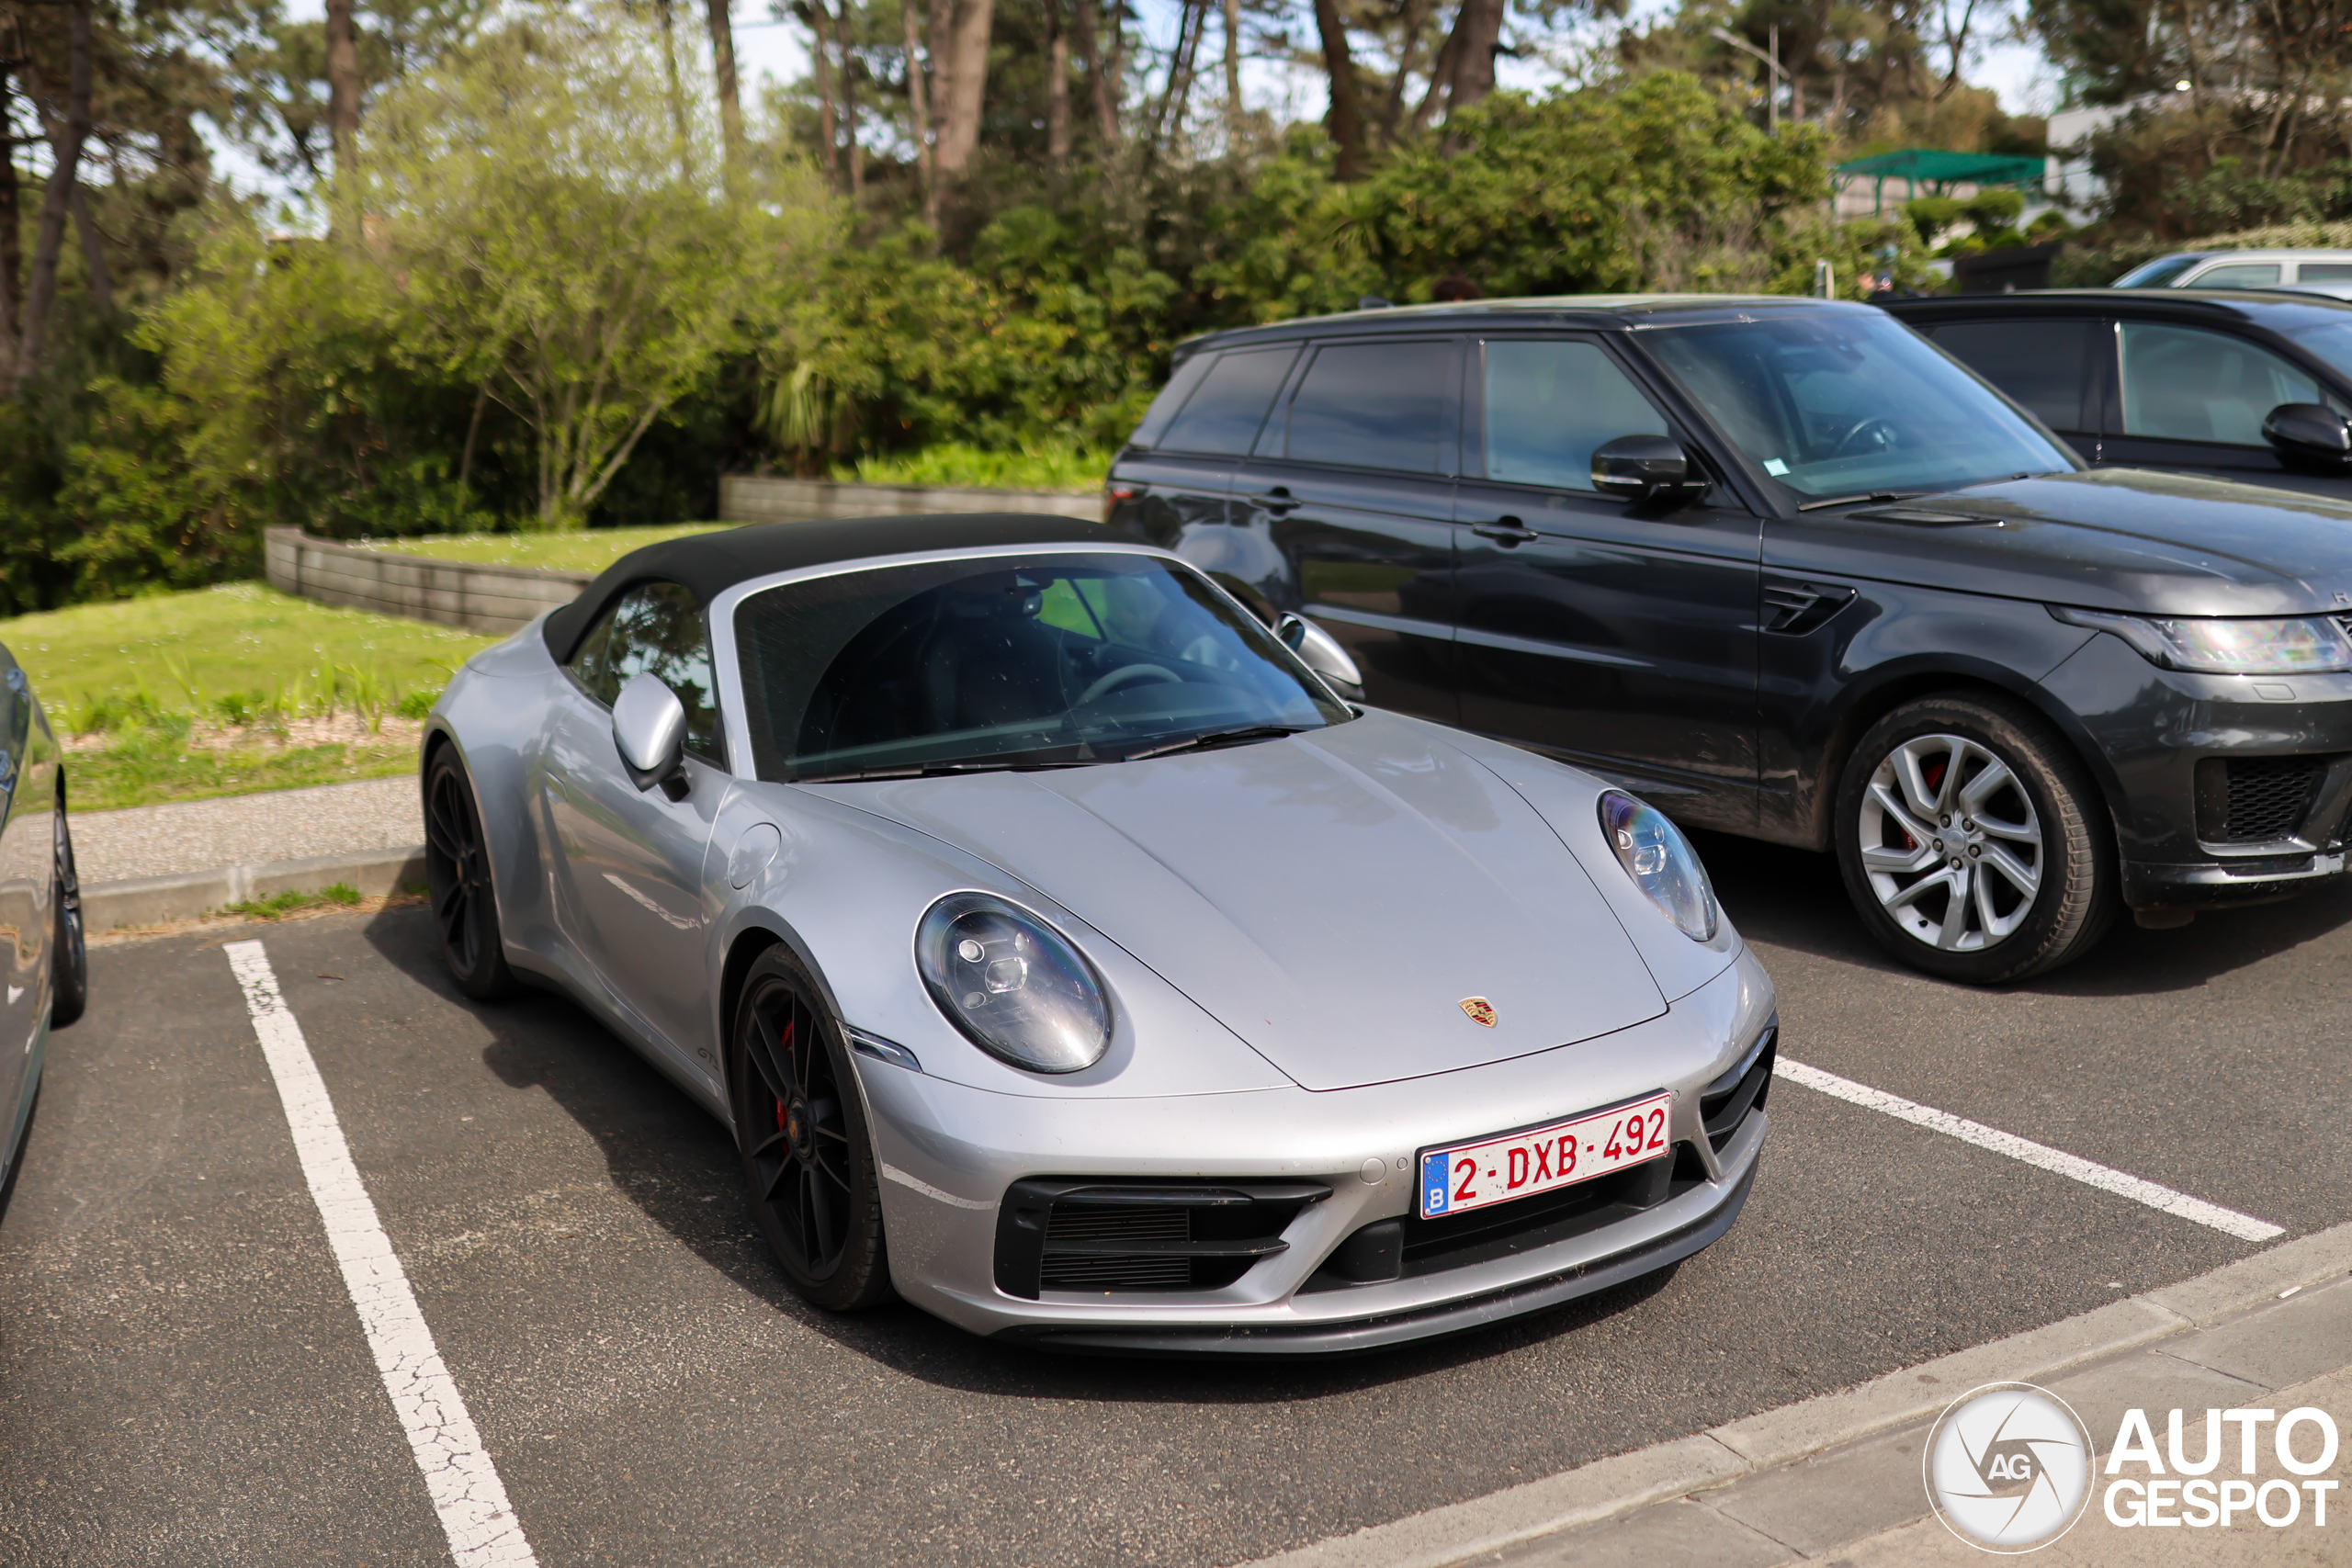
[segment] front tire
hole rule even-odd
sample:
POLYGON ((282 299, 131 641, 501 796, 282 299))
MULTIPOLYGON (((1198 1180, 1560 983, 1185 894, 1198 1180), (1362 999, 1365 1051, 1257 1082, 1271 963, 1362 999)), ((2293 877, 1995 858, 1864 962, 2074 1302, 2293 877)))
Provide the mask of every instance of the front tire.
POLYGON ((428 889, 443 957, 460 993, 477 1001, 495 1001, 514 994, 519 987, 504 957, 486 840, 467 773, 452 744, 437 749, 425 774, 424 790, 428 889))
POLYGON ((751 966, 736 1008, 730 1053, 731 1098, 747 1190, 757 1222, 793 1290, 812 1304, 834 1312, 856 1311, 887 1301, 891 1295, 876 1157, 845 1038, 806 969, 781 945, 769 948, 751 966))
POLYGON ((1857 744, 1841 774, 1834 826, 1837 856, 1850 899, 1873 936, 1903 963, 1966 984, 1994 984, 2047 972, 2081 956, 2105 933, 2118 904, 2118 858, 2096 788, 2081 761, 2046 722, 2023 705, 1996 697, 1952 694, 1907 703, 1882 717, 1857 744))

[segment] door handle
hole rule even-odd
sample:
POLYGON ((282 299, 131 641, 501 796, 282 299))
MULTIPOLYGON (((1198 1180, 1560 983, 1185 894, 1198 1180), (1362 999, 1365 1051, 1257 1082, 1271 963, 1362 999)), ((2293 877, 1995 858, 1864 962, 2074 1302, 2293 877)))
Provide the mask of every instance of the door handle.
POLYGON ((1490 522, 1471 525, 1471 532, 1510 548, 1541 536, 1537 531, 1524 526, 1520 517, 1506 515, 1490 522))
POLYGON ((1271 513, 1281 514, 1295 509, 1303 503, 1299 500, 1292 496, 1285 487, 1276 486, 1267 492, 1248 498, 1252 504, 1271 513))

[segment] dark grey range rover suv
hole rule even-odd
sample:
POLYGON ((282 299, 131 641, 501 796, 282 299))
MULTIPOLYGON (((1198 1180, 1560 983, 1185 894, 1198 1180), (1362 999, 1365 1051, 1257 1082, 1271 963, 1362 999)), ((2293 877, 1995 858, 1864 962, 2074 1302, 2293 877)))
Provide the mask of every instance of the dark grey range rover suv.
POLYGON ((2042 972, 2084 953, 2122 908, 2152 925, 2179 924, 2200 907, 2278 897, 2342 873, 2352 777, 2352 505, 2210 479, 2084 467, 2045 427, 1905 326, 1870 307, 1779 298, 1578 298, 1377 310, 1195 339, 1111 473, 1111 519, 1203 566, 1270 619, 1295 611, 1341 644, 1361 674, 1363 700, 1521 742, 1634 788, 1686 823, 1834 852, 1862 919, 1893 953, 1931 973, 1986 983, 2042 972))

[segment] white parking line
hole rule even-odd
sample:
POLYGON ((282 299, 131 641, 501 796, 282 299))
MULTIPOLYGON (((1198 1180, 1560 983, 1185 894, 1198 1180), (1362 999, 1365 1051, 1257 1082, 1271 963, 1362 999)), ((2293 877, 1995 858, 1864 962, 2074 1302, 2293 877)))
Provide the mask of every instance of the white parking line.
POLYGON ((2199 1200, 2163 1186, 1998 1130, 1834 1075, 1781 1056, 1774 1074, 1833 1097, 1882 1112, 2250 1242, 2266 1242, 2284 1234, 2283 1227, 2199 1200))
POLYGON ((297 1021, 286 1005, 261 942, 244 941, 223 944, 282 1101, 303 1172, 379 1371, 459 1568, 536 1568, 536 1557, 430 1332, 351 1157, 330 1098, 297 1021))

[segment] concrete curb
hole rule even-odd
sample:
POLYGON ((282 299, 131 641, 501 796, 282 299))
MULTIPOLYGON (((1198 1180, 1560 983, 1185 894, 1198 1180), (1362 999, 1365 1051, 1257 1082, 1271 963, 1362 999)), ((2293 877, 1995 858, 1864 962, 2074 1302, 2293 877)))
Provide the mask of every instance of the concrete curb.
MULTIPOLYGON (((1767 1411, 1704 1432, 1257 1561, 1247 1568, 1439 1568, 1721 1487, 1931 1418, 1961 1393, 1993 1381, 2051 1382, 2062 1373, 2198 1332, 2224 1318, 2263 1307, 2285 1308, 2280 1295, 2352 1274, 2352 1224, 2289 1241, 2201 1276, 2023 1333, 1887 1374, 1854 1389, 1767 1411)), ((2232 1325, 2233 1337, 2261 1333, 2262 1314, 2232 1325)), ((2346 1341, 2339 1359, 2352 1365, 2352 1341, 2346 1341)))
POLYGON ((85 929, 96 935, 122 927, 150 926, 197 919, 237 902, 289 892, 313 893, 341 883, 368 897, 389 894, 404 886, 424 886, 426 877, 424 845, 356 852, 162 876, 85 884, 81 889, 85 929))

